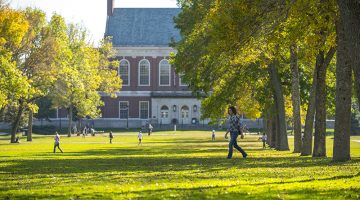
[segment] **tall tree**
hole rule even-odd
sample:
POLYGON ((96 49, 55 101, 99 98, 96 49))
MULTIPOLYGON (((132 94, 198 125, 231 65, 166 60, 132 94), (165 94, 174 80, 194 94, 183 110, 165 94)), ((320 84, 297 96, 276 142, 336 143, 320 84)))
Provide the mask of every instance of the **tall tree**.
MULTIPOLYGON (((22 73, 17 66, 18 64, 16 59, 14 59, 14 50, 18 49, 21 45, 22 40, 29 28, 29 24, 26 19, 25 13, 21 11, 16 11, 12 9, 1 1, 0 4, 0 107, 4 108, 5 107, 14 106, 19 107, 20 112, 23 108, 21 99, 26 96, 30 88, 30 84, 26 77, 22 76, 22 73)), ((13 128, 18 126, 21 114, 22 113, 18 113, 14 116, 19 116, 12 123, 11 142, 15 142, 17 128, 13 128)))
POLYGON ((360 13, 360 1, 350 0, 348 1, 337 1, 339 6, 340 14, 337 30, 338 32, 337 42, 338 46, 336 73, 336 107, 335 124, 334 137, 333 160, 336 161, 345 161, 350 160, 350 146, 351 108, 352 75, 351 68, 354 72, 355 76, 355 86, 358 98, 358 102, 360 102, 359 88, 360 84, 360 55, 359 57, 360 51, 360 21, 359 17, 360 13))
POLYGON ((313 75, 313 79, 308 101, 308 105, 307 109, 305 122, 304 135, 301 152, 301 156, 307 156, 312 154, 313 125, 314 121, 315 113, 315 106, 316 86, 316 70, 314 70, 313 75))
MULTIPOLYGON (((116 92, 120 90, 122 81, 117 74, 117 62, 113 62, 108 60, 113 54, 113 50, 109 39, 102 41, 100 48, 94 48, 87 40, 87 34, 85 29, 75 25, 70 25, 67 29, 67 47, 71 56, 70 59, 63 60, 63 64, 60 70, 51 95, 52 101, 55 107, 67 108, 69 121, 68 128, 68 135, 70 138, 73 118, 73 111, 76 107, 77 115, 81 118, 87 116, 95 118, 100 116, 100 108, 103 104, 100 97, 99 91, 112 94, 111 95, 116 97, 116 92)), ((63 21, 61 18, 60 22, 64 25, 63 21)))
POLYGON ((297 48, 296 44, 294 44, 290 46, 290 63, 292 78, 292 96, 293 117, 294 137, 294 153, 299 153, 301 150, 301 124, 300 105, 301 105, 300 98, 300 90, 299 77, 299 73, 297 61, 298 59, 297 52, 297 48))
POLYGON ((23 12, 16 11, 12 9, 6 4, 2 1, 0 1, 0 107, 4 113, 4 108, 9 102, 13 98, 18 98, 26 89, 28 85, 25 78, 21 78, 20 71, 16 67, 16 62, 12 60, 12 48, 15 48, 19 46, 22 38, 25 34, 28 28, 28 24, 26 20, 23 12))
POLYGON ((286 121, 285 118, 285 110, 283 93, 281 85, 277 67, 278 63, 275 61, 269 65, 269 69, 270 77, 271 80, 274 93, 275 105, 277 112, 277 121, 278 127, 276 141, 276 149, 279 150, 289 150, 287 135, 286 121))
MULTIPOLYGON (((31 86, 24 97, 18 100, 19 107, 18 108, 16 117, 12 126, 12 135, 15 135, 16 131, 18 128, 19 121, 23 113, 28 110, 29 115, 29 121, 28 125, 32 126, 33 112, 37 112, 37 107, 35 103, 36 100, 46 95, 49 91, 51 85, 55 79, 55 73, 56 71, 53 64, 54 60, 54 54, 57 54, 54 42, 53 35, 49 34, 47 23, 45 17, 45 13, 40 10, 28 8, 24 11, 29 24, 29 28, 23 37, 19 48, 14 49, 13 59, 17 61, 17 66, 23 76, 27 79, 31 86)), ((29 128, 27 140, 32 141, 32 127, 29 128)))

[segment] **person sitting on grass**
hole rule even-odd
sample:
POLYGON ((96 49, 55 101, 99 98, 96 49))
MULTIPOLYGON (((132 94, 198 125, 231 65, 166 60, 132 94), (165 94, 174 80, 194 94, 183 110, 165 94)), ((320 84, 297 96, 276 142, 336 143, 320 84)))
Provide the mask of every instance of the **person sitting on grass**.
POLYGON ((60 136, 57 131, 56 134, 54 138, 55 142, 54 145, 54 149, 53 153, 57 152, 56 151, 56 147, 58 147, 58 148, 61 152, 62 153, 63 153, 62 149, 60 147, 60 136))
POLYGON ((18 135, 15 139, 15 143, 20 143, 20 139, 18 135))
POLYGON ((137 144, 140 145, 142 144, 142 142, 143 135, 140 129, 138 136, 139 143, 137 144))

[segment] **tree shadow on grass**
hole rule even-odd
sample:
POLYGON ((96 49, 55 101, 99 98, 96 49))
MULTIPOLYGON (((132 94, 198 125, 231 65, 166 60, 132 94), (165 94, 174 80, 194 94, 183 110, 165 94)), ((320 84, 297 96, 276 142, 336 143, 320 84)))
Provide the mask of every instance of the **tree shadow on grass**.
POLYGON ((241 169, 252 168, 284 168, 326 166, 337 166, 360 163, 360 158, 353 158, 351 161, 343 163, 332 163, 330 158, 294 157, 285 156, 281 157, 259 157, 251 158, 251 153, 248 159, 242 159, 238 153, 234 154, 234 158, 230 160, 226 159, 226 150, 220 148, 211 150, 199 148, 179 148, 162 147, 161 149, 155 148, 149 148, 145 149, 139 148, 110 148, 60 154, 54 155, 53 153, 43 154, 40 158, 44 156, 49 157, 42 159, 11 159, 12 165, 1 166, 0 171, 4 173, 19 174, 25 175, 30 173, 35 174, 50 174, 100 172, 134 172, 138 171, 145 172, 162 172, 175 171, 198 170, 221 170, 234 167, 241 169), (211 154, 201 155, 201 153, 210 153, 211 154), (220 157, 221 153, 225 156, 220 157))
POLYGON ((186 199, 249 199, 253 200, 270 199, 331 199, 335 197, 343 199, 359 199, 358 189, 354 188, 346 189, 333 189, 321 190, 305 188, 306 189, 287 189, 263 192, 265 191, 257 191, 257 188, 249 187, 243 188, 238 185, 233 185, 231 186, 203 186, 187 188, 182 187, 170 188, 145 189, 141 189, 133 191, 115 192, 109 193, 105 192, 99 193, 94 193, 90 191, 80 194, 72 195, 67 193, 63 194, 62 193, 52 194, 35 194, 13 195, 5 195, 3 199, 10 199, 14 197, 21 199, 70 199, 108 199, 129 198, 128 195, 131 194, 132 198, 141 199, 186 199), (234 190, 234 187, 239 187, 234 190))

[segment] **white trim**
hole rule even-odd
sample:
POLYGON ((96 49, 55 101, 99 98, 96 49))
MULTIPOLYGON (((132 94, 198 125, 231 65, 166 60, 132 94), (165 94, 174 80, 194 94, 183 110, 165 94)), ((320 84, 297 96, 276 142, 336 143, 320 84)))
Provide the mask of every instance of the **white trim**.
POLYGON ((122 61, 126 61, 128 65, 128 84, 124 85, 123 83, 123 86, 130 86, 130 80, 131 82, 130 77, 130 71, 131 67, 130 66, 130 62, 126 59, 124 58, 120 60, 119 63, 118 75, 121 77, 120 72, 121 63, 122 61))
POLYGON ((169 119, 170 118, 170 114, 172 110, 171 110, 169 106, 164 104, 164 105, 163 104, 160 108, 160 115, 158 116, 157 117, 162 120, 163 119, 169 119), (162 113, 163 111, 167 111, 167 116, 168 114, 167 118, 162 118, 162 113), (163 106, 166 106, 168 109, 166 110, 167 109, 162 109, 163 106))
POLYGON ((167 57, 172 53, 177 53, 177 50, 173 48, 169 47, 158 47, 152 46, 154 47, 113 47, 113 48, 116 52, 116 56, 127 56, 135 58, 135 57, 139 56, 143 56, 158 57, 158 56, 163 57, 167 57))
POLYGON ((142 119, 141 116, 141 103, 143 102, 147 102, 148 108, 147 107, 148 113, 147 119, 149 119, 150 109, 149 111, 150 102, 148 101, 139 101, 139 118, 142 119))
MULTIPOLYGON (((192 94, 192 92, 190 91, 159 91, 155 90, 157 91, 124 91, 116 92, 117 97, 118 96, 125 97, 150 97, 152 92, 160 92, 164 94, 175 94, 173 93, 180 94, 192 94)), ((99 93, 102 97, 109 96, 111 96, 108 94, 103 92, 99 92, 99 93)), ((193 98, 196 99, 196 97, 193 98)))
POLYGON ((121 110, 120 103, 125 102, 127 103, 127 107, 128 107, 127 111, 127 115, 128 117, 126 119, 130 118, 129 117, 129 101, 119 101, 119 105, 118 116, 119 119, 123 119, 125 118, 120 118, 120 112, 121 110))
POLYGON ((138 86, 148 86, 152 85, 150 84, 151 76, 150 78, 151 74, 151 66, 149 60, 145 59, 143 59, 139 61, 138 66, 138 86), (144 85, 140 84, 140 63, 143 61, 147 61, 149 69, 148 78, 149 85, 148 83, 148 85, 144 85))
MULTIPOLYGON (((88 119, 84 118, 82 119, 86 121, 87 120, 91 121, 89 120, 113 120, 126 121, 128 119, 113 118, 102 118, 88 119)), ((69 119, 67 118, 49 118, 50 120, 55 121, 65 120, 65 121, 69 119)), ((146 121, 148 119, 132 118, 128 118, 129 121, 130 120, 142 120, 146 121)), ((35 119, 36 122, 36 120, 40 121, 39 119, 35 119)))
POLYGON ((68 120, 68 118, 48 118, 51 120, 68 120))
MULTIPOLYGON (((97 118, 93 119, 88 119, 90 120, 116 120, 121 121, 125 121, 128 119, 113 118, 97 118)), ((133 118, 128 118, 129 122, 131 120, 144 120, 144 121, 147 119, 133 118)), ((60 120, 60 118, 48 118, 53 121, 58 121, 60 120)), ((61 121, 62 120, 68 120, 68 118, 61 118, 61 121)), ((87 120, 86 118, 82 118, 85 120, 87 120)))
POLYGON ((171 86, 171 66, 168 60, 166 59, 162 59, 159 63, 158 73, 159 81, 159 86, 171 86), (169 69, 169 74, 168 72, 169 78, 169 83, 167 84, 161 84, 161 64, 163 61, 167 61, 168 64, 167 65, 169 69))

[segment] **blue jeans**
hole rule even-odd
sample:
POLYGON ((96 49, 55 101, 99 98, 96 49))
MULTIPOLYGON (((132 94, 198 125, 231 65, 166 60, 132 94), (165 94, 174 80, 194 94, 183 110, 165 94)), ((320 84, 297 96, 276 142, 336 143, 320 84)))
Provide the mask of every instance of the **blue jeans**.
POLYGON ((233 151, 233 147, 234 147, 240 152, 241 152, 243 157, 246 157, 247 155, 245 151, 239 146, 238 146, 237 142, 237 138, 239 134, 238 131, 230 131, 230 136, 229 149, 228 158, 232 158, 233 151))

